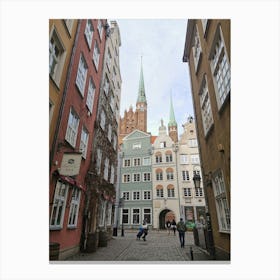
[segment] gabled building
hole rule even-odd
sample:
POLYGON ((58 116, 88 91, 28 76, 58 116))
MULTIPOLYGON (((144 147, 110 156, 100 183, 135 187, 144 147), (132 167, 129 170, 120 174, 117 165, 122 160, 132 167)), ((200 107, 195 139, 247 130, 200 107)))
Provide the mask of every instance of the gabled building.
MULTIPOLYGON (((171 137, 167 135, 166 128, 161 119, 161 125, 159 128, 159 133, 153 144, 152 170, 153 186, 153 227, 157 229, 164 229, 166 221, 174 219, 178 222, 180 218, 179 194, 177 172, 177 161, 175 144, 171 137)), ((172 105, 173 116, 171 113, 171 119, 169 123, 176 124, 172 105)))
POLYGON ((131 228, 138 229, 144 218, 151 227, 153 224, 153 208, 152 179, 152 167, 151 156, 152 152, 151 145, 151 135, 139 130, 135 130, 122 139, 123 141, 120 152, 121 157, 120 176, 120 191, 119 189, 120 198, 123 199, 123 203, 119 213, 119 226, 123 226, 125 228, 131 228))
MULTIPOLYGON (((60 114, 58 119, 56 131, 52 147, 50 159, 50 185, 49 200, 50 204, 49 208, 50 222, 50 242, 54 242, 60 244, 59 255, 59 259, 64 259, 68 256, 77 252, 84 246, 81 237, 84 231, 84 211, 86 199, 86 192, 89 185, 87 178, 92 156, 92 145, 95 132, 95 124, 97 113, 98 100, 102 75, 103 61, 105 46, 105 34, 106 20, 88 19, 78 21, 75 43, 68 69, 63 99, 60 106, 60 114)), ((50 46, 52 42, 54 33, 50 33, 50 46)), ((50 69, 52 69, 51 65, 52 55, 50 51, 50 69)))
POLYGON ((188 63, 192 90, 192 94, 197 130, 197 136, 200 150, 202 175, 208 209, 207 217, 208 227, 208 231, 212 232, 213 240, 213 250, 210 252, 218 259, 230 259, 230 177, 230 109, 231 75, 230 64, 231 60, 230 31, 230 20, 222 19, 193 19, 188 21, 187 28, 183 61, 188 63))

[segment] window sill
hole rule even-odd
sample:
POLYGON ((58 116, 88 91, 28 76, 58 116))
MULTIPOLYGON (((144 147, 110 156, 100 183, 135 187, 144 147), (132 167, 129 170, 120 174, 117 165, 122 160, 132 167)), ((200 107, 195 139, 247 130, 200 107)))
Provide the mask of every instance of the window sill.
POLYGON ((226 234, 230 234, 231 233, 230 230, 219 230, 219 233, 226 234))
POLYGON ((62 229, 62 227, 60 226, 50 226, 50 230, 53 231, 63 230, 62 229))
POLYGON ((72 226, 68 225, 67 228, 67 229, 72 230, 78 229, 77 228, 77 226, 75 225, 70 225, 72 226))

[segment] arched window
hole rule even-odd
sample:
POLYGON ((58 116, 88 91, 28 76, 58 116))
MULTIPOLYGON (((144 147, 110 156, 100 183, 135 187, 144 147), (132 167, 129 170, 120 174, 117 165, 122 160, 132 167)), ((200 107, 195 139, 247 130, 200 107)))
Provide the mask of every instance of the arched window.
POLYGON ((166 172, 167 180, 173 180, 174 178, 174 172, 172 168, 167 168, 166 172))
POLYGON ((156 169, 156 180, 159 181, 163 180, 163 173, 162 169, 156 169))
POLYGON ((163 186, 161 185, 157 185, 156 190, 156 196, 162 198, 163 198, 163 186))
POLYGON ((172 162, 173 161, 172 156, 172 151, 168 150, 168 152, 167 150, 165 154, 166 158, 166 162, 172 162))
POLYGON ((167 188, 167 196, 170 197, 175 197, 175 190, 173 185, 168 185, 167 188))
POLYGON ((158 151, 155 155, 156 163, 161 163, 162 161, 162 154, 159 152, 158 151))

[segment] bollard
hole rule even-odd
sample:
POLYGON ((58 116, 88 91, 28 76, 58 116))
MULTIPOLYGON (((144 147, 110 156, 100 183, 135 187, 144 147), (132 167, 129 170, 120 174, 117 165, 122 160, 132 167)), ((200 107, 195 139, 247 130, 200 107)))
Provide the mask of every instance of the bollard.
POLYGON ((124 228, 122 223, 121 234, 121 236, 124 237, 124 228))
POLYGON ((193 257, 193 252, 192 247, 190 247, 190 250, 191 260, 195 259, 193 257))

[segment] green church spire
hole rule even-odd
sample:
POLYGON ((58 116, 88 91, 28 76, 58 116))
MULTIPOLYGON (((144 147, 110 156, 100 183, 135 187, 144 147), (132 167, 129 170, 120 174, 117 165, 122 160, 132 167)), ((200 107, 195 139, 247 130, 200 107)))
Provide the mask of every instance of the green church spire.
POLYGON ((168 125, 169 127, 172 126, 176 126, 177 128, 177 123, 175 119, 174 109, 173 106, 172 97, 170 94, 170 110, 169 121, 168 125))
POLYGON ((145 89, 144 84, 143 72, 142 61, 142 55, 141 58, 141 67, 140 76, 139 85, 138 94, 137 103, 140 102, 146 103, 145 89))

